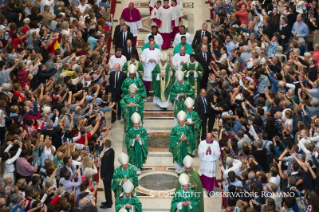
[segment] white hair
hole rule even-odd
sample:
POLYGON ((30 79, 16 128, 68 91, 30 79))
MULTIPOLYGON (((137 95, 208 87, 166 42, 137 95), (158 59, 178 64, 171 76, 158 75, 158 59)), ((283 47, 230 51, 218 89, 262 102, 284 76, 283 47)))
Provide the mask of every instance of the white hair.
POLYGON ((12 178, 10 175, 4 175, 3 180, 5 185, 9 185, 8 184, 12 178))
POLYGON ((303 38, 299 38, 298 41, 298 43, 299 41, 301 45, 304 46, 305 46, 305 40, 303 38))
POLYGON ((62 78, 64 78, 68 75, 66 74, 68 73, 65 72, 61 73, 59 77, 62 78))
POLYGON ((298 55, 300 55, 300 49, 298 48, 294 48, 293 51, 295 53, 298 55))
POLYGON ((29 21, 30 23, 30 18, 26 18, 22 21, 25 23, 29 21))
POLYGON ((304 55, 305 57, 309 58, 313 55, 309 52, 305 52, 304 55))
POLYGON ((4 83, 3 86, 3 90, 6 91, 10 91, 11 88, 11 84, 9 83, 4 83))
POLYGON ((43 113, 47 114, 50 113, 51 113, 51 107, 47 106, 46 105, 43 109, 43 113))
POLYGON ((277 48, 277 52, 283 52, 283 47, 282 46, 278 46, 277 48))

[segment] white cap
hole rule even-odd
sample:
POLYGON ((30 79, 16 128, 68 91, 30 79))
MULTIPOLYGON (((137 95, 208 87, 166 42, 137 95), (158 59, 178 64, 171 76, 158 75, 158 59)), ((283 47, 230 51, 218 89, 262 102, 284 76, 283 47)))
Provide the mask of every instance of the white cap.
POLYGON ((118 160, 121 165, 125 165, 128 164, 129 160, 128 155, 123 152, 121 152, 118 157, 118 160))
POLYGON ((187 168, 193 167, 192 166, 193 162, 193 158, 190 156, 188 155, 184 157, 183 162, 184 166, 187 168))
POLYGON ((177 70, 175 74, 175 78, 178 80, 176 81, 180 81, 184 79, 184 74, 181 70, 177 70))
POLYGON ((130 180, 127 180, 123 185, 123 189, 125 193, 131 193, 133 191, 134 187, 134 186, 130 180))
POLYGON ((187 97, 185 101, 184 102, 184 103, 187 109, 188 108, 193 108, 194 104, 194 100, 192 98, 188 97, 187 97))
POLYGON ((128 68, 128 72, 131 74, 135 74, 137 70, 137 67, 133 64, 131 64, 128 68))
POLYGON ((189 180, 190 180, 188 175, 184 173, 182 173, 179 178, 179 181, 182 186, 185 185, 189 184, 189 180))
POLYGON ((187 116, 187 115, 184 111, 180 110, 182 111, 178 112, 177 117, 178 120, 181 121, 185 121, 187 116))
POLYGON ((162 52, 161 55, 160 60, 164 61, 168 60, 168 56, 166 52, 162 52))
POLYGON ((137 89, 137 87, 133 82, 129 87, 129 92, 132 93, 136 93, 137 89))
POLYGON ((140 123, 141 119, 141 116, 136 112, 134 112, 131 117, 132 122, 135 123, 140 123))

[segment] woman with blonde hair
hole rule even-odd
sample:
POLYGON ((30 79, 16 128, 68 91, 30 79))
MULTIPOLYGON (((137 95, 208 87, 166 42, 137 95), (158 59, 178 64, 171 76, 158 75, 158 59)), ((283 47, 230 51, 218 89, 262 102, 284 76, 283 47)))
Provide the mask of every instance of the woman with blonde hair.
POLYGON ((89 156, 85 156, 82 161, 82 172, 84 176, 88 170, 89 172, 89 169, 91 173, 91 168, 94 172, 93 175, 97 173, 97 169, 92 158, 89 156))

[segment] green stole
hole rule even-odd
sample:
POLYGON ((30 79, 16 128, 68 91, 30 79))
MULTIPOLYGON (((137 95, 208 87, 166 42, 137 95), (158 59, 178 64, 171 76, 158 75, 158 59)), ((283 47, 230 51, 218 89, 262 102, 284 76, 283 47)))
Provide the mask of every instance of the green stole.
MULTIPOLYGON (((184 190, 182 191, 183 197, 183 202, 187 202, 187 201, 191 202, 190 196, 191 196, 190 193, 191 192, 185 192, 184 190), (187 195, 188 193, 189 195, 187 195)), ((190 210, 189 206, 183 206, 181 212, 189 212, 190 210)))
MULTIPOLYGON (((130 198, 126 198, 124 194, 124 205, 128 204, 126 203, 131 204, 131 196, 130 198)), ((127 211, 128 212, 130 211, 130 209, 126 209, 127 211)))
MULTIPOLYGON (((138 167, 142 167, 143 165, 143 157, 138 157, 138 155, 142 155, 142 151, 140 143, 137 141, 135 141, 134 148, 135 146, 135 151, 138 164, 138 167)), ((141 136, 140 134, 140 130, 139 128, 137 129, 134 128, 134 132, 136 136, 136 137, 140 137, 141 136)))
MULTIPOLYGON (((188 82, 190 82, 191 86, 194 85, 193 88, 195 92, 194 91, 194 96, 196 99, 198 92, 198 85, 199 81, 198 83, 197 78, 194 77, 194 75, 189 75, 189 77, 187 79, 188 82)), ((187 64, 187 67, 188 71, 192 71, 196 72, 198 67, 198 63, 196 60, 195 64, 191 64, 192 65, 196 66, 194 68, 194 70, 190 70, 190 66, 190 62, 185 63, 187 64)), ((199 75, 202 73, 196 73, 199 75)))
POLYGON ((177 113, 181 110, 184 110, 185 108, 184 102, 186 97, 185 90, 185 83, 184 81, 182 85, 180 85, 177 81, 178 86, 176 90, 177 90, 178 94, 184 93, 185 95, 185 97, 180 98, 177 100, 175 102, 174 115, 175 113, 177 117, 177 113))
MULTIPOLYGON (((181 150, 182 156, 182 158, 185 158, 188 154, 187 149, 187 145, 186 141, 179 141, 182 142, 181 150)), ((184 123, 184 127, 181 127, 179 124, 180 128, 180 132, 182 136, 184 134, 187 138, 186 133, 186 126, 184 123)))

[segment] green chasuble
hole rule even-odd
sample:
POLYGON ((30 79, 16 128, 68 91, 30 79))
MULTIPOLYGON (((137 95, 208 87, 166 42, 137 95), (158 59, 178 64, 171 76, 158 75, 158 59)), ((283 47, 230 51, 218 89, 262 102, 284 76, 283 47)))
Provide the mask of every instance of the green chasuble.
POLYGON ((123 96, 128 95, 129 93, 129 86, 134 83, 137 87, 137 94, 143 98, 147 97, 146 96, 146 92, 145 87, 143 81, 139 78, 135 77, 134 79, 128 78, 126 78, 123 82, 122 86, 121 87, 122 93, 123 91, 123 96))
MULTIPOLYGON (((149 42, 147 43, 145 43, 142 48, 142 52, 143 51, 148 48, 149 48, 149 42)), ((160 49, 158 45, 158 43, 157 45, 156 42, 154 47, 158 49, 160 49)))
POLYGON ((127 70, 130 65, 132 64, 136 66, 137 66, 137 68, 138 78, 142 79, 144 72, 144 68, 142 63, 138 61, 137 61, 134 63, 130 62, 132 61, 126 61, 128 62, 124 63, 122 70, 122 73, 123 71, 126 75, 127 74, 127 70))
MULTIPOLYGON (((194 187, 193 189, 199 197, 198 212, 204 212, 204 195, 201 181, 198 173, 193 169, 192 169, 190 173, 186 173, 188 172, 186 170, 180 173, 181 174, 185 173, 186 174, 189 176, 190 180, 189 184, 194 185, 194 187)), ((181 186, 178 180, 176 188, 175 193, 181 189, 181 186)))
POLYGON ((191 85, 195 92, 195 98, 199 95, 200 91, 200 82, 202 78, 204 70, 203 69, 200 63, 196 62, 193 64, 189 62, 187 62, 183 64, 182 71, 184 72, 185 80, 187 80, 191 85), (192 71, 196 72, 198 77, 196 79, 194 76, 195 72, 193 75, 187 73, 190 71, 192 71), (188 77, 186 76, 189 75, 188 77))
POLYGON ((150 93, 154 94, 155 96, 163 102, 167 101, 171 90, 172 80, 172 74, 175 72, 171 71, 170 70, 170 66, 169 64, 165 64, 163 67, 161 64, 156 64, 156 65, 152 72, 152 82, 150 90, 150 93), (159 80, 157 80, 158 73, 159 74, 160 74, 163 73, 166 75, 162 78, 161 76, 159 80))
MULTIPOLYGON (((136 196, 132 195, 128 198, 127 199, 124 193, 122 194, 121 194, 119 198, 116 200, 115 204, 116 212, 118 212, 121 208, 125 207, 125 206, 127 203, 133 206, 134 210, 134 212, 142 212, 142 205, 140 201, 136 196)), ((128 212, 129 212, 130 209, 126 209, 127 211, 128 212)))
POLYGON ((115 194, 115 199, 118 199, 120 195, 123 191, 122 186, 123 186, 123 182, 120 182, 124 179, 127 179, 131 181, 136 189, 137 185, 138 187, 138 179, 135 167, 130 164, 128 164, 128 166, 127 170, 124 170, 123 171, 122 166, 117 167, 114 171, 112 182, 111 190, 113 190, 115 194))
MULTIPOLYGON (((193 50, 191 45, 187 43, 184 44, 186 51, 185 49, 185 53, 190 55, 193 54, 193 50)), ((180 48, 182 45, 181 41, 179 44, 175 46, 173 53, 174 55, 178 53, 180 53, 180 48)))
POLYGON ((192 155, 192 151, 193 151, 190 145, 190 142, 194 141, 194 135, 191 129, 191 127, 185 124, 183 128, 178 124, 171 130, 170 137, 170 141, 169 152, 171 152, 173 156, 173 162, 176 161, 180 166, 184 166, 183 161, 184 157, 188 155, 192 155), (183 141, 181 140, 181 136, 184 134, 186 136, 187 140, 183 141))
POLYGON ((132 126, 126 133, 125 138, 127 151, 129 158, 129 163, 137 167, 137 168, 141 168, 146 161, 148 153, 148 141, 149 137, 147 132, 146 131, 143 127, 138 127, 140 128, 136 129, 132 126), (140 137, 140 138, 142 145, 137 141, 133 140, 138 137, 140 137), (134 141, 134 145, 132 147, 132 145, 134 141))
POLYGON ((178 112, 181 110, 185 110, 185 107, 184 102, 187 97, 194 98, 194 91, 189 82, 185 81, 184 82, 181 86, 178 81, 177 81, 173 83, 173 84, 170 95, 170 101, 172 101, 174 106, 174 117, 176 117, 178 112), (183 93, 185 94, 185 97, 182 97, 177 100, 175 99, 178 95, 179 94, 180 94, 183 93))
POLYGON ((175 193, 173 199, 172 198, 171 208, 170 212, 199 212, 198 207, 198 206, 200 202, 198 195, 194 190, 190 189, 186 192, 183 191, 183 189, 181 189, 176 192, 175 193), (182 206, 182 209, 177 209, 178 204, 181 202, 186 202, 189 201, 191 205, 192 209, 189 208, 189 206, 182 206))
POLYGON ((189 142, 192 149, 193 150, 197 149, 198 145, 199 139, 201 128, 201 122, 199 117, 196 111, 192 110, 191 114, 190 112, 189 114, 185 108, 184 112, 187 114, 187 118, 185 124, 189 126, 191 129, 194 136, 194 140, 190 141, 189 142), (188 125, 188 121, 190 119, 194 124, 192 125, 188 125))
POLYGON ((143 123, 144 100, 138 95, 133 96, 135 97, 130 97, 130 95, 124 95, 120 102, 121 110, 122 117, 124 118, 124 126, 125 132, 130 129, 133 125, 131 120, 131 116, 132 116, 134 112, 138 112, 141 117, 141 120, 143 123), (130 107, 128 106, 131 102, 137 105, 135 106, 137 107, 130 107))

